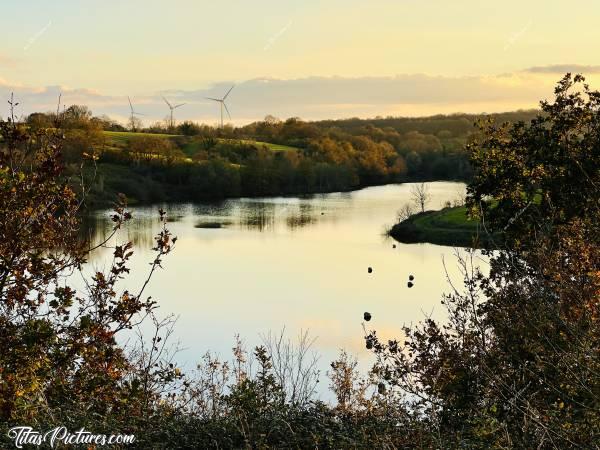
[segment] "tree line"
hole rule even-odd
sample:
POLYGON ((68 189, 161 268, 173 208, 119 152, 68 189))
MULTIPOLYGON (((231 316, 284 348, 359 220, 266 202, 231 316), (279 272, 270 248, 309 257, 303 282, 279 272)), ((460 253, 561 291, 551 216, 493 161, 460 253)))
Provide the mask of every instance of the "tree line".
MULTIPOLYGON (((466 115, 440 116, 418 119, 353 119, 334 121, 307 122, 295 117, 282 121, 271 116, 245 126, 216 128, 187 121, 172 127, 158 123, 129 134, 121 140, 106 132, 127 130, 107 117, 94 117, 88 107, 75 104, 60 113, 33 113, 24 121, 33 130, 49 129, 59 123, 66 136, 62 154, 75 171, 83 155, 92 153, 97 156, 97 180, 92 189, 90 200, 102 204, 120 191, 136 202, 213 200, 229 197, 301 194, 350 190, 366 186, 395 182, 431 180, 469 180, 473 173, 464 146, 478 134, 474 123, 478 117, 466 115), (270 144, 281 145, 283 149, 272 148, 270 144)), ((530 111, 489 116, 496 122, 517 120, 534 114, 530 111)))

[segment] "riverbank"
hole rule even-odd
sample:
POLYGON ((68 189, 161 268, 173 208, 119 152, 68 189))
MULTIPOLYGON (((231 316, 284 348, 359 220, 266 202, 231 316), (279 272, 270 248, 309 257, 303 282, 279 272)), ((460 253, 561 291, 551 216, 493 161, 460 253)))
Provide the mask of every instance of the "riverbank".
POLYGON ((481 228, 478 222, 468 218, 465 206, 447 208, 437 211, 428 211, 416 214, 392 227, 388 233, 394 239, 402 243, 429 243, 439 245, 465 247, 473 247, 476 242, 480 246, 486 246, 491 243, 491 238, 481 228))
MULTIPOLYGON (((157 177, 143 169, 119 164, 101 162, 93 169, 88 167, 84 177, 91 188, 87 194, 86 205, 89 210, 93 211, 112 207, 119 194, 126 194, 129 206, 146 206, 164 203, 178 204, 194 202, 219 202, 230 199, 249 198, 263 199, 273 197, 308 197, 316 195, 342 192, 347 193, 371 187, 418 182, 464 182, 459 179, 433 179, 425 177, 411 177, 405 176, 392 179, 369 180, 369 182, 354 184, 347 187, 335 186, 293 186, 287 189, 277 188, 267 189, 263 192, 257 193, 240 182, 230 185, 221 180, 214 180, 214 184, 205 183, 193 185, 173 182, 169 178, 157 177)), ((238 167, 237 172, 244 171, 238 167)))

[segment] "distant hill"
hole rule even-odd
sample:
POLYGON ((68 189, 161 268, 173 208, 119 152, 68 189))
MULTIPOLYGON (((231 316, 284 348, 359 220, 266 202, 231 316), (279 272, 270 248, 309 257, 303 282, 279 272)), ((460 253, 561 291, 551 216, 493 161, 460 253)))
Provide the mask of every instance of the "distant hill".
POLYGON ((438 115, 412 118, 406 117, 393 117, 366 119, 353 118, 334 120, 324 120, 313 122, 317 126, 323 128, 335 127, 348 132, 357 131, 366 126, 370 126, 382 129, 392 129, 400 133, 415 131, 426 134, 438 134, 446 131, 455 136, 464 135, 473 131, 473 124, 479 119, 491 118, 498 123, 508 122, 529 121, 541 112, 533 109, 491 114, 472 114, 460 113, 448 115, 438 115))

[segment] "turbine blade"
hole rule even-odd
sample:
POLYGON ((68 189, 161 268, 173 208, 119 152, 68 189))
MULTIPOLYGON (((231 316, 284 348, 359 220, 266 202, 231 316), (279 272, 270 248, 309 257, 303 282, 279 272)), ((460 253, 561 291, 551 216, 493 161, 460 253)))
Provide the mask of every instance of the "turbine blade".
POLYGON ((223 106, 224 106, 227 113, 229 117, 230 120, 231 118, 231 116, 229 111, 225 102, 222 102, 223 106))
POLYGON ((205 97, 205 99, 209 99, 217 102, 221 102, 223 100, 209 97, 205 97))
POLYGON ((187 103, 181 103, 183 104, 179 104, 173 107, 173 109, 175 109, 186 104, 187 103))
POLYGON ((172 108, 172 106, 164 96, 161 96, 165 102, 169 107, 170 108, 172 108))
POLYGON ((228 91, 223 98, 223 100, 225 100, 234 87, 236 85, 232 85, 232 86, 228 91))
POLYGON ((129 96, 127 97, 130 105, 130 109, 132 110, 133 113, 133 108, 132 103, 129 96))

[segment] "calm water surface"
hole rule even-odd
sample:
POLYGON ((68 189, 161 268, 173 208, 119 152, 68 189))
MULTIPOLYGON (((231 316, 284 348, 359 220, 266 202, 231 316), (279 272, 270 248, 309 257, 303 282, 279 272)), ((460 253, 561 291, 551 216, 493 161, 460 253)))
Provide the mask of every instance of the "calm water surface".
MULTIPOLYGON (((424 244, 397 244, 383 234, 395 221, 396 211, 410 200, 410 184, 373 187, 353 192, 318 195, 307 198, 287 198, 235 199, 216 204, 161 205, 170 215, 169 229, 179 238, 174 252, 164 259, 164 270, 156 273, 147 291, 160 305, 159 315, 177 314, 176 336, 184 350, 177 356, 183 368, 191 369, 208 349, 229 358, 235 334, 239 334, 249 347, 260 343, 262 334, 281 331, 284 327, 291 338, 306 329, 315 340, 314 348, 321 355, 319 366, 323 373, 342 348, 358 357, 362 367, 367 367, 373 359, 364 348, 362 317, 364 311, 370 311, 374 319, 367 325, 384 338, 400 337, 402 324, 420 321, 426 314, 442 318, 441 294, 449 291, 443 264, 444 258, 452 279, 458 276, 453 248, 424 244), (220 229, 196 228, 200 224, 210 222, 224 224, 220 229), (415 286, 409 290, 406 285, 409 274, 415 275, 415 286)), ((152 258, 152 237, 159 229, 157 207, 133 207, 134 220, 119 236, 119 240, 132 239, 136 245, 131 275, 125 287, 133 291, 142 284, 152 258)), ((464 183, 436 182, 430 183, 431 201, 428 209, 439 209, 447 201, 464 194, 464 183)), ((94 218, 94 239, 98 239, 110 230, 109 211, 99 211, 94 218)), ((110 258, 110 251, 102 251, 89 264, 97 268, 105 268, 110 258)))

